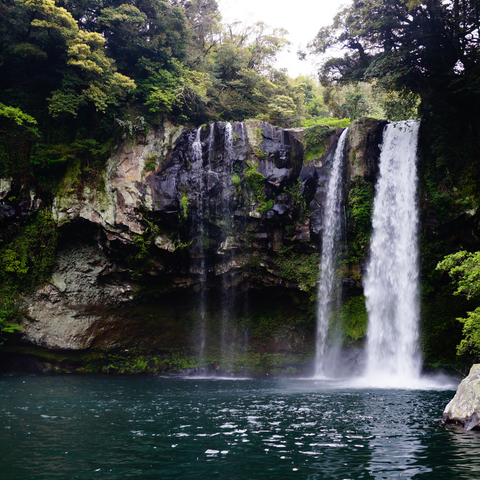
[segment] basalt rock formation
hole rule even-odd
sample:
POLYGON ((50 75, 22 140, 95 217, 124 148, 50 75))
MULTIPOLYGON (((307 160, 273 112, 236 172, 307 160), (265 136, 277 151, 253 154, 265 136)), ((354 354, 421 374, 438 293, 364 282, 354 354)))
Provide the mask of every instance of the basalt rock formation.
MULTIPOLYGON (((218 123, 194 129, 166 124, 154 127, 147 135, 122 142, 93 180, 84 181, 74 162, 50 198, 41 188, 24 189, 15 178, 0 181, 0 220, 4 226, 19 224, 45 210, 60 233, 50 279, 21 296, 22 330, 2 346, 4 370, 25 369, 25 358, 38 369, 137 372, 175 371, 218 367, 220 352, 228 344, 242 347, 232 370, 258 372, 303 368, 313 357, 317 281, 321 246, 323 206, 328 176, 341 129, 324 127, 284 130, 258 121, 218 123), (226 331, 225 318, 232 323, 226 331)), ((361 340, 365 333, 366 320, 361 281, 370 226, 370 213, 384 121, 361 119, 351 126, 347 146, 344 204, 347 236, 342 269, 345 308, 341 313, 346 344, 361 340)))
POLYGON ((469 374, 460 384, 454 397, 447 405, 442 416, 442 421, 445 423, 460 425, 467 431, 480 429, 480 365, 478 364, 472 366, 469 374))

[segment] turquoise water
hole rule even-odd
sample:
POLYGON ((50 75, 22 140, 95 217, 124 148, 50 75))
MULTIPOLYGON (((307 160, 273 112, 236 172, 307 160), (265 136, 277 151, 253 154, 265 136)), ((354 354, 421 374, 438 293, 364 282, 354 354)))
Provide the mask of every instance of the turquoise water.
POLYGON ((480 479, 480 435, 442 427, 438 422, 444 407, 453 395, 453 391, 356 389, 351 386, 310 380, 226 380, 143 377, 77 376, 16 376, 0 378, 0 479, 178 479, 404 479, 480 479))

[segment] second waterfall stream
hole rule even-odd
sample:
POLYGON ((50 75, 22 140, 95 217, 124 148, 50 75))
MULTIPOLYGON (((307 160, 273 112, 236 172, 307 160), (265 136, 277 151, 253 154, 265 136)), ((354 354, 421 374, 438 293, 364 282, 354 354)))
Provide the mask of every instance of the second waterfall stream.
POLYGON ((344 152, 348 129, 342 132, 336 149, 328 182, 323 215, 322 251, 320 277, 318 291, 317 324, 315 368, 315 377, 321 377, 325 375, 329 356, 327 342, 333 303, 338 296, 336 291, 339 284, 339 279, 337 273, 337 265, 338 248, 340 244, 343 218, 342 209, 342 195, 344 152))

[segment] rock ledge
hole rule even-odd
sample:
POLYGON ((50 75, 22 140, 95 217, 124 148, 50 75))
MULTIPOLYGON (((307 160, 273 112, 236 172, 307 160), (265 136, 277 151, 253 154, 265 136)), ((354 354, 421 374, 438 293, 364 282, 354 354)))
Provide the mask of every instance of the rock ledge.
POLYGON ((442 416, 443 423, 451 423, 463 426, 467 431, 472 430, 480 430, 480 364, 476 364, 472 366, 469 374, 460 384, 454 397, 447 405, 442 416))

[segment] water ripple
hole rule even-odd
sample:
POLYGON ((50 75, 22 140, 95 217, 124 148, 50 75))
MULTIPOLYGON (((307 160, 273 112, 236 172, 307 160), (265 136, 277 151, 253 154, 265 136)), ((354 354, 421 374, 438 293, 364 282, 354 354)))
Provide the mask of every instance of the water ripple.
POLYGON ((316 479, 380 479, 384 478, 475 479, 480 478, 480 436, 442 427, 437 423, 443 409, 453 395, 452 391, 430 390, 388 390, 348 388, 319 381, 229 380, 208 379, 192 382, 181 379, 149 378, 59 376, 55 377, 0 377, 0 471, 4 479, 90 479, 98 475, 108 479, 138 478, 241 479, 293 478, 316 479))

